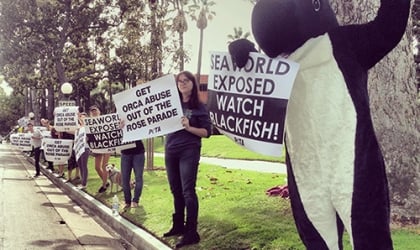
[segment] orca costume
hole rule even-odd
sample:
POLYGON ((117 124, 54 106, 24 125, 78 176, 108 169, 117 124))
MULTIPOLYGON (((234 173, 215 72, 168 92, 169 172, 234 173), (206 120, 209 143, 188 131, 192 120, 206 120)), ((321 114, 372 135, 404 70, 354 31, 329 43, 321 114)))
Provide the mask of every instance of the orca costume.
MULTIPOLYGON (((289 55, 288 59, 300 63, 300 68, 288 103, 285 126, 286 161, 288 169, 288 183, 293 214, 299 234, 307 249, 342 249, 342 236, 344 227, 349 234, 353 249, 392 249, 389 222, 390 213, 388 187, 383 157, 375 135, 370 113, 367 80, 369 70, 397 45, 405 31, 410 7, 410 0, 382 0, 377 16, 374 20, 366 24, 339 26, 327 0, 260 0, 254 8, 252 16, 253 34, 260 48, 270 57, 289 55)), ((245 39, 240 39, 230 44, 229 50, 236 64, 241 68, 245 65, 250 51, 255 51, 253 44, 245 39)))

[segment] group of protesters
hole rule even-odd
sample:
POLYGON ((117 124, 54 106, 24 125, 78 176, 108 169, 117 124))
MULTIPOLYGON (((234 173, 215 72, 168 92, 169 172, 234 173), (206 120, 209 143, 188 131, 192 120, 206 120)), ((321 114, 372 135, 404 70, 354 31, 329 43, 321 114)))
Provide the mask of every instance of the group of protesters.
MULTIPOLYGON (((208 110, 199 98, 196 77, 190 71, 183 71, 175 76, 175 80, 183 114, 179 119, 180 130, 166 133, 165 154, 165 163, 168 181, 173 198, 174 212, 172 216, 172 227, 162 237, 183 236, 176 245, 177 248, 197 243, 201 240, 197 230, 199 208, 197 195, 195 189, 201 150, 201 139, 211 135, 211 123, 208 110)), ((88 169, 87 164, 89 155, 94 157, 95 170, 102 182, 97 193, 104 193, 109 186, 109 174, 106 168, 111 153, 98 152, 89 147, 89 142, 93 137, 88 136, 88 129, 84 121, 101 116, 99 105, 92 105, 89 109, 89 115, 79 108, 78 113, 78 129, 60 132, 46 119, 41 119, 41 123, 53 138, 64 140, 73 140, 71 155, 66 163, 48 161, 48 170, 55 171, 54 176, 58 178, 65 178, 63 166, 67 165, 68 171, 67 182, 73 181, 80 179, 79 189, 85 190, 87 186, 88 169), (84 149, 79 153, 78 145, 84 145, 84 149), (72 177, 73 169, 77 173, 72 177), (54 170, 54 163, 59 169, 54 170), (81 136, 84 142, 80 144, 81 136)), ((145 159, 145 148, 141 139, 130 142, 132 146, 121 149, 121 177, 125 203, 124 208, 138 208, 143 185, 143 175, 145 159), (134 194, 131 193, 131 177, 133 171, 135 178, 134 185, 134 194)), ((42 134, 38 129, 34 129, 33 123, 28 123, 28 130, 32 135, 32 140, 35 162, 35 178, 40 176, 40 169, 39 162, 41 154, 42 134)), ((124 119, 119 118, 119 129, 122 130, 126 124, 124 119)), ((140 127, 137 131, 142 132, 140 127)))
POLYGON ((80 128, 74 131, 58 131, 51 123, 48 119, 42 118, 40 122, 45 129, 41 130, 39 127, 35 127, 32 122, 28 123, 27 128, 28 132, 32 134, 31 139, 32 149, 34 158, 35 173, 32 178, 36 178, 40 176, 40 161, 43 157, 47 165, 47 170, 53 173, 54 176, 58 178, 65 178, 65 165, 67 165, 67 172, 68 176, 65 182, 70 182, 81 181, 78 186, 78 188, 82 189, 86 188, 87 180, 87 163, 87 158, 82 161, 76 160, 75 150, 71 150, 71 154, 66 162, 55 162, 47 159, 42 143, 42 138, 50 138, 60 140, 74 140, 75 134, 81 129, 83 129, 83 119, 87 114, 80 109, 79 110, 79 120, 80 128), (56 170, 53 165, 58 165, 56 170), (75 173, 74 178, 72 174, 73 170, 75 173))

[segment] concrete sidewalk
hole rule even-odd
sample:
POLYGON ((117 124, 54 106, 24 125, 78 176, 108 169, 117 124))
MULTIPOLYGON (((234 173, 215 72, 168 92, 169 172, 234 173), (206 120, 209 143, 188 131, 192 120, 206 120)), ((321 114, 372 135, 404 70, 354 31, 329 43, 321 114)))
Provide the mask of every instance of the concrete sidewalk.
MULTIPOLYGON (((93 197, 75 187, 72 183, 68 182, 66 183, 64 179, 55 177, 50 171, 45 168, 48 166, 41 164, 41 170, 42 174, 49 178, 51 182, 61 189, 64 193, 86 211, 89 218, 94 220, 100 224, 103 228, 107 229, 108 233, 98 228, 94 228, 85 220, 86 224, 79 224, 80 230, 91 230, 96 229, 92 233, 97 232, 103 235, 109 235, 102 238, 108 238, 112 243, 111 236, 114 233, 118 235, 113 238, 117 238, 119 237, 131 245, 126 245, 127 249, 156 250, 170 250, 171 248, 146 231, 135 225, 121 216, 120 215, 114 216, 111 209, 93 197)), ((33 158, 27 156, 27 160, 33 164, 33 158)), ((77 237, 78 232, 73 231, 77 237)), ((112 247, 112 245, 108 245, 113 249, 118 249, 112 247)), ((110 248, 101 248, 105 250, 110 248)), ((70 217, 67 221, 71 221, 70 217)))

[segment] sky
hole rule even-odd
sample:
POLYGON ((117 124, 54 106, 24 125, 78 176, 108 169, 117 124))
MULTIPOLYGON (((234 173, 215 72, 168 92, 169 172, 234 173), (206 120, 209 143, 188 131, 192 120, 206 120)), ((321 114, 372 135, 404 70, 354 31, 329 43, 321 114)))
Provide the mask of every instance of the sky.
POLYGON ((3 89, 7 95, 10 95, 11 91, 12 93, 12 88, 8 85, 6 81, 3 80, 3 78, 0 78, 0 87, 3 88, 3 89))
MULTIPOLYGON (((234 27, 241 27, 244 33, 250 32, 251 36, 247 39, 253 40, 251 31, 251 14, 253 5, 251 4, 249 0, 212 0, 216 3, 211 9, 217 13, 213 20, 209 21, 206 29, 204 29, 204 37, 202 59, 201 73, 206 74, 209 72, 210 58, 209 52, 214 51, 227 51, 228 47, 228 34, 234 35, 234 27)), ((190 50, 191 61, 185 65, 185 70, 188 70, 194 73, 197 72, 198 53, 200 33, 195 23, 188 19, 188 30, 185 35, 185 48, 190 50)))

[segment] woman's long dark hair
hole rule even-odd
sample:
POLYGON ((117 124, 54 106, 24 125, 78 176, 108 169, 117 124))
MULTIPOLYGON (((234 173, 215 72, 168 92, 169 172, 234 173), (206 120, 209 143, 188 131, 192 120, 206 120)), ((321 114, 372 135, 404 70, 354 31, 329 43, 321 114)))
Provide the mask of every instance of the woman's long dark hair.
MULTIPOLYGON (((183 71, 179 73, 178 73, 176 77, 176 82, 178 85, 178 81, 181 75, 183 75, 187 77, 193 84, 192 92, 189 100, 188 103, 191 109, 192 108, 198 108, 200 101, 198 93, 198 89, 197 82, 195 76, 191 72, 187 71, 183 71)), ((182 95, 180 91, 178 90, 180 98, 181 98, 182 101, 182 95)))

